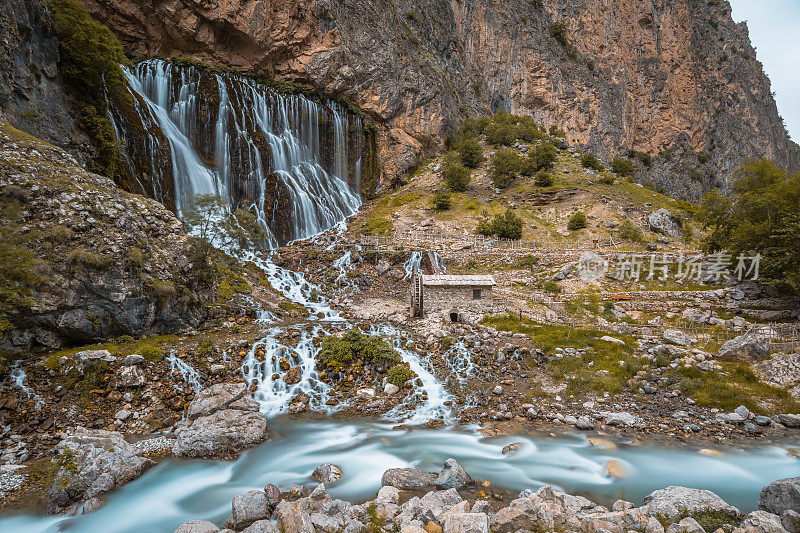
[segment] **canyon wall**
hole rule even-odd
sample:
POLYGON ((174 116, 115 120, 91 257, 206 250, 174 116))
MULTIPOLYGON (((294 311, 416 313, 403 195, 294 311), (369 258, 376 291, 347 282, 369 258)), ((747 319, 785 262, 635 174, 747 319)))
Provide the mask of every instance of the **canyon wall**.
POLYGON ((503 108, 563 127, 570 142, 592 149, 607 161, 630 149, 651 154, 655 159, 639 173, 679 197, 696 198, 711 187, 724 187, 734 170, 748 157, 768 157, 785 167, 798 168, 800 156, 782 126, 768 81, 750 43, 746 26, 732 22, 730 4, 720 0, 210 0, 166 0, 156 3, 133 0, 79 0, 94 16, 111 27, 131 55, 187 57, 216 65, 232 66, 254 74, 311 85, 322 94, 354 102, 377 124, 383 186, 400 180, 424 158, 442 149, 444 136, 466 116, 481 115, 503 108))

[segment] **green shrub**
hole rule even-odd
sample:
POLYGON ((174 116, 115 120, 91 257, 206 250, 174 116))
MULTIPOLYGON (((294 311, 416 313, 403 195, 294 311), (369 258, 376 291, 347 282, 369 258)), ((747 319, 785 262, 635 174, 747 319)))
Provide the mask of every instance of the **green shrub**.
POLYGON ((525 254, 520 260, 518 265, 523 268, 528 269, 532 272, 539 262, 539 257, 529 254, 525 254))
POLYGON ((537 172, 534 182, 536 186, 541 187, 551 187, 554 183, 554 179, 552 173, 547 170, 543 169, 537 172))
POLYGON ((549 33, 551 37, 555 39, 558 43, 565 47, 571 46, 570 45, 567 35, 567 28, 565 23, 561 22, 555 22, 550 25, 549 29, 549 33))
POLYGON ((456 152, 449 152, 445 157, 442 166, 442 175, 445 185, 452 191, 462 191, 466 190, 469 184, 471 176, 471 170, 462 165, 460 155, 456 152))
POLYGON ((509 146, 515 142, 517 134, 517 129, 515 124, 504 122, 492 122, 485 128, 485 134, 487 142, 496 146, 509 146))
POLYGON ((542 170, 549 170, 553 168, 558 157, 557 149, 550 143, 543 143, 529 150, 524 167, 524 171, 526 175, 532 175, 542 170))
POLYGON ((455 148, 459 155, 463 165, 471 169, 475 169, 484 159, 482 146, 475 137, 461 137, 456 143, 455 148))
POLYGON ((562 290, 558 283, 552 280, 548 280, 542 284, 542 289, 546 292, 554 294, 560 293, 562 290))
POLYGON ((616 182, 615 178, 611 174, 604 172, 601 176, 599 180, 598 179, 599 183, 608 185, 612 185, 616 182))
POLYGON ((398 364, 393 366, 388 370, 387 382, 393 384, 400 388, 401 388, 410 380, 416 377, 413 371, 407 366, 403 364, 398 364))
POLYGON ((166 280, 157 280, 150 284, 156 296, 159 306, 163 309, 168 306, 172 298, 176 293, 176 288, 173 282, 166 280))
POLYGON ((486 213, 480 218, 476 230, 477 234, 488 236, 495 235, 501 238, 515 240, 519 240, 522 236, 524 221, 519 217, 509 208, 504 214, 496 215, 490 220, 486 213))
POLYGON ((507 209, 504 215, 495 215, 493 222, 493 233, 502 238, 516 240, 522 238, 523 223, 522 219, 515 214, 511 209, 507 209))
POLYGON ((445 211, 451 209, 451 195, 449 191, 445 189, 440 189, 434 193, 431 204, 434 209, 438 211, 445 211))
POLYGON ((630 149, 627 153, 629 159, 635 159, 639 161, 646 166, 650 166, 652 162, 652 156, 645 152, 641 152, 636 150, 630 149))
POLYGON ((580 211, 576 211, 568 221, 567 228, 571 231, 575 231, 581 229, 586 228, 588 224, 586 214, 580 211))
POLYGON ((641 243, 645 242, 644 234, 641 229, 634 224, 628 219, 624 219, 619 226, 618 233, 620 238, 632 242, 641 243))
POLYGON ((622 158, 616 158, 611 162, 611 167, 613 172, 620 176, 626 177, 631 176, 635 173, 635 168, 633 164, 630 160, 622 158))
POLYGON ((385 366, 400 364, 401 359, 399 354, 392 345, 377 336, 368 336, 356 328, 351 328, 340 337, 334 336, 329 336, 323 339, 317 360, 324 366, 339 369, 343 368, 356 361, 385 366))
POLYGON ((197 352, 199 356, 206 358, 211 357, 215 355, 216 351, 213 340, 208 338, 203 338, 198 344, 197 352))
POLYGON ((593 169, 597 171, 601 171, 604 170, 604 167, 600 161, 594 153, 588 152, 584 152, 581 157, 581 163, 583 167, 593 169))
POLYGON ((516 151, 506 148, 501 148, 495 152, 491 160, 490 176, 495 187, 503 189, 506 188, 519 172, 521 167, 521 158, 516 151))
POLYGON ((105 271, 112 266, 114 262, 113 258, 90 252, 81 247, 79 247, 71 251, 67 256, 67 261, 69 265, 75 268, 86 267, 101 271, 105 271))

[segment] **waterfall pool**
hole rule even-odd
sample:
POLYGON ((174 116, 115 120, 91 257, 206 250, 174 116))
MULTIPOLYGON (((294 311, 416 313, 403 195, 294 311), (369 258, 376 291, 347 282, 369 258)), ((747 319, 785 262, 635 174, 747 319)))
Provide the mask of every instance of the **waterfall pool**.
POLYGON ((569 492, 580 491, 606 506, 621 496, 639 505, 647 493, 673 484, 712 490, 744 512, 756 508, 760 487, 776 479, 800 475, 800 461, 788 455, 786 448, 776 446, 741 450, 728 450, 719 456, 700 455, 695 448, 644 445, 605 450, 591 446, 582 435, 566 435, 552 439, 522 435, 488 438, 470 428, 391 430, 392 425, 361 421, 294 421, 279 417, 270 422, 278 437, 246 452, 235 462, 195 460, 183 461, 165 460, 134 481, 107 495, 108 503, 94 513, 73 518, 18 515, 0 517, 0 531, 35 533, 55 532, 96 533, 171 532, 184 521, 203 518, 221 526, 230 514, 230 501, 235 494, 273 483, 285 490, 296 484, 316 485, 308 476, 322 462, 332 462, 344 469, 343 479, 327 488, 334 497, 355 501, 374 497, 385 469, 410 466, 437 472, 446 458, 455 457, 474 478, 490 480, 495 487, 514 491, 551 484, 569 492), (623 478, 607 478, 604 467, 611 459, 620 462, 627 475, 623 478), (503 455, 501 451, 506 444, 523 443, 517 454, 503 455))

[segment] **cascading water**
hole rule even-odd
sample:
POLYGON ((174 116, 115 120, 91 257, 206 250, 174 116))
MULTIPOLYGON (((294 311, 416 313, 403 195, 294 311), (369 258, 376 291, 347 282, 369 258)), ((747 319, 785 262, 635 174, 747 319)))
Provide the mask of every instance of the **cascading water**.
POLYGON ((329 413, 342 408, 344 404, 338 404, 334 407, 328 406, 330 387, 320 379, 316 369, 316 356, 320 349, 314 343, 314 339, 326 334, 325 330, 319 326, 312 326, 310 331, 303 331, 295 347, 282 343, 277 339, 283 329, 279 328, 271 328, 263 338, 255 342, 245 357, 242 367, 242 373, 248 385, 256 385, 254 399, 260 404, 261 412, 269 417, 288 412, 291 400, 299 393, 304 393, 309 399, 308 406, 314 410, 329 413), (292 375, 287 371, 292 366, 292 375))
POLYGON ((403 279, 407 279, 413 275, 420 270, 422 258, 422 253, 417 251, 411 253, 411 255, 408 260, 404 263, 404 267, 405 275, 403 279))
MULTIPOLYGON (((176 355, 174 351, 172 351, 167 355, 166 360, 170 366, 170 373, 177 373, 183 382, 191 388, 195 393, 200 391, 203 388, 200 373, 195 369, 176 355)), ((177 384, 175 387, 178 388, 177 384)))
POLYGON ((451 373, 451 376, 456 380, 459 385, 464 385, 469 378, 475 377, 477 368, 472 359, 469 350, 466 346, 463 341, 459 340, 453 344, 445 354, 444 358, 451 373))
POLYGON ((350 134, 363 135, 361 120, 334 102, 317 103, 300 95, 285 95, 243 77, 229 74, 211 74, 199 68, 177 66, 161 60, 150 60, 138 64, 126 72, 143 136, 122 135, 126 147, 141 137, 142 151, 152 154, 161 148, 160 138, 168 139, 176 210, 180 214, 198 194, 220 195, 232 205, 252 209, 261 223, 272 231, 266 243, 269 247, 317 234, 334 226, 355 213, 360 205, 360 139, 356 140, 356 155, 350 152, 350 134), (199 117, 214 117, 213 122, 203 124, 199 117), (323 151, 323 144, 331 149, 323 151))
POLYGON ((18 388, 30 399, 34 402, 34 407, 37 409, 41 409, 45 404, 45 400, 26 384, 27 378, 25 371, 20 367, 21 361, 14 362, 14 364, 10 372, 9 377, 12 384, 18 388))
POLYGON ((441 273, 446 272, 447 269, 445 265, 442 257, 436 252, 431 252, 431 260, 434 271, 441 273))
POLYGON ((436 376, 430 361, 412 350, 403 347, 404 334, 392 325, 384 324, 371 327, 369 333, 383 336, 389 339, 400 354, 401 358, 417 376, 422 385, 414 384, 414 394, 385 415, 386 420, 400 422, 410 425, 419 425, 435 419, 440 419, 447 423, 454 423, 454 418, 451 408, 447 405, 453 398, 436 376))

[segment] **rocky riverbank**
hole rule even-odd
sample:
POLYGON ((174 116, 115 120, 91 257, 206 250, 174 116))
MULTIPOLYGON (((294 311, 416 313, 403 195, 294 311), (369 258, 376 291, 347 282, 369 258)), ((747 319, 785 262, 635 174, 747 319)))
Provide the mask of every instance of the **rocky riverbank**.
POLYGON ((178 527, 174 533, 244 532, 249 533, 330 533, 343 531, 354 533, 397 531, 404 533, 513 533, 518 531, 604 533, 623 533, 630 530, 651 533, 797 533, 800 529, 800 478, 778 480, 764 487, 758 502, 759 509, 746 515, 711 491, 675 486, 651 492, 638 507, 632 502, 617 499, 609 509, 582 496, 566 494, 549 486, 521 491, 517 497, 506 497, 492 490, 492 481, 473 479, 454 459, 448 459, 439 473, 408 469, 391 469, 384 473, 381 487, 375 499, 354 503, 331 498, 322 482, 307 495, 299 487, 283 494, 273 484, 235 496, 232 501, 230 517, 221 528, 207 521, 190 521, 178 527))

